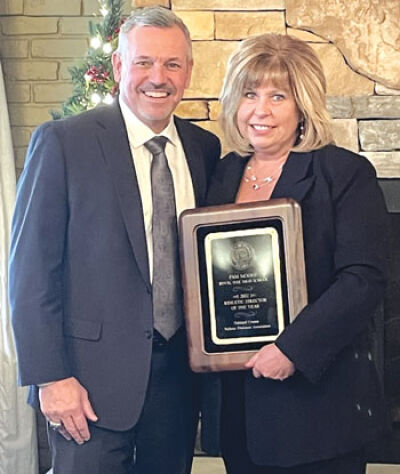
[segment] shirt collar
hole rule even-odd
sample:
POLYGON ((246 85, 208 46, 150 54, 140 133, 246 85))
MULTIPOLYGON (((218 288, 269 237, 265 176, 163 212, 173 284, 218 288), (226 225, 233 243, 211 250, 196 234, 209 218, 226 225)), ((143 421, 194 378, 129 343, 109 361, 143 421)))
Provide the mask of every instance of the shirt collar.
POLYGON ((127 128, 129 141, 131 145, 134 149, 143 146, 147 141, 156 136, 165 136, 172 145, 176 146, 177 142, 179 138, 172 115, 169 122, 165 129, 158 134, 155 133, 136 116, 120 96, 119 98, 119 102, 124 120, 127 128))

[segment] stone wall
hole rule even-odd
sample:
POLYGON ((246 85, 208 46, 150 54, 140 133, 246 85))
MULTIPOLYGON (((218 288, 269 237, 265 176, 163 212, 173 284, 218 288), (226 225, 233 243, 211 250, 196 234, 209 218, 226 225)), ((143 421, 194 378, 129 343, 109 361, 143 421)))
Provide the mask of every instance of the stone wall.
MULTIPOLYGON (((285 0, 159 0, 158 3, 172 8, 189 26, 194 42, 195 63, 192 84, 178 110, 179 115, 199 122, 203 126, 220 134, 217 122, 219 93, 227 59, 240 40, 254 34, 269 32, 289 33, 305 40, 311 44, 321 59, 328 79, 329 106, 333 119, 337 144, 366 155, 375 165, 381 177, 400 176, 400 102, 399 55, 400 29, 394 30, 397 0, 352 0, 346 8, 331 0, 322 8, 319 1, 285 0)), ((19 171, 23 166, 26 148, 32 131, 38 124, 50 119, 49 110, 54 109, 71 94, 72 90, 68 69, 88 48, 88 20, 99 11, 97 0, 3 0, 0 4, 0 57, 3 64, 16 157, 16 166, 19 171)), ((154 3, 148 0, 133 0, 132 6, 142 6, 154 3)), ((131 6, 128 0, 125 9, 127 13, 131 6)))

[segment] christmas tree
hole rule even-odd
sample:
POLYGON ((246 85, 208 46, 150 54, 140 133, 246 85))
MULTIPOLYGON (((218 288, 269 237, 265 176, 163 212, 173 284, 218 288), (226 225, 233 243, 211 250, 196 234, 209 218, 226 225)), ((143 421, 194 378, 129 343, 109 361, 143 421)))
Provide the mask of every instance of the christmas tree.
POLYGON ((79 113, 92 108, 102 103, 107 104, 111 103, 118 90, 118 85, 114 82, 111 60, 112 53, 118 47, 118 33, 124 20, 122 14, 123 0, 99 0, 100 12, 102 16, 102 22, 89 21, 90 47, 82 63, 69 69, 74 87, 72 96, 63 103, 61 112, 52 112, 53 119, 57 119, 62 117, 79 113))

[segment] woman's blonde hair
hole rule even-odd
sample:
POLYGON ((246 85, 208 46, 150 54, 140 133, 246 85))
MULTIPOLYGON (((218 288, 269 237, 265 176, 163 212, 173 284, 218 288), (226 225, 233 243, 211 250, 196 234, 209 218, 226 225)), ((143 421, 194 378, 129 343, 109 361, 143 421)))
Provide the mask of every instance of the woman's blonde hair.
POLYGON ((304 152, 319 148, 333 142, 330 119, 326 106, 326 80, 321 63, 311 47, 304 42, 289 35, 271 34, 265 34, 249 38, 241 42, 238 48, 231 56, 229 60, 220 99, 222 107, 220 122, 225 135, 227 145, 232 149, 242 155, 252 153, 253 149, 248 140, 240 134, 237 124, 237 111, 246 90, 257 87, 262 84, 269 83, 277 87, 289 88, 292 93, 298 109, 301 120, 298 131, 300 136, 300 124, 304 127, 301 133, 303 138, 296 141, 293 151, 304 152))

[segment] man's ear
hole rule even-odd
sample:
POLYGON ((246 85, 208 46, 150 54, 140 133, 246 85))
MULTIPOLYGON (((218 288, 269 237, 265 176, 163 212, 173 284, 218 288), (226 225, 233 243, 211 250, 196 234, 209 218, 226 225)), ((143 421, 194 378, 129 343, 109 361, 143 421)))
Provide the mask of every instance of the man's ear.
POLYGON ((188 60, 188 70, 185 84, 185 88, 188 88, 190 84, 192 75, 193 64, 193 60, 188 60))
POLYGON ((120 82, 121 74, 122 62, 121 57, 119 52, 115 51, 112 55, 112 62, 114 79, 118 84, 120 82))

